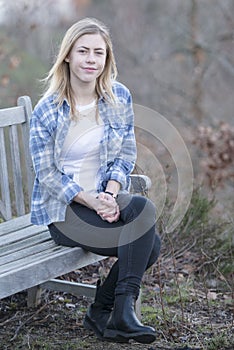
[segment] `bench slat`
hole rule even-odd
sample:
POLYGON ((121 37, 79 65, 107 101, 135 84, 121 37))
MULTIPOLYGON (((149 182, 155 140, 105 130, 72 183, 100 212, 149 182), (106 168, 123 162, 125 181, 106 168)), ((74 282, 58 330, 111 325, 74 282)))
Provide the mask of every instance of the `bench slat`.
POLYGON ((35 261, 34 263, 30 264, 24 266, 19 269, 16 269, 2 275, 1 278, 0 299, 10 295, 40 284, 49 280, 83 267, 103 259, 105 257, 88 252, 84 252, 83 248, 69 248, 55 255, 49 256, 45 259, 40 261, 35 261))
POLYGON ((9 176, 7 164, 7 159, 5 141, 4 133, 4 129, 0 127, 0 161, 1 159, 0 176, 1 196, 2 196, 1 205, 0 209, 4 217, 8 220, 12 218, 11 203, 10 195, 9 180, 9 176))
POLYGON ((29 266, 39 262, 40 265, 40 262, 50 259, 50 257, 58 256, 62 254, 68 250, 68 249, 72 249, 69 247, 65 247, 59 246, 54 243, 53 243, 51 247, 49 247, 43 251, 40 251, 36 253, 32 253, 27 256, 23 256, 21 255, 17 261, 11 261, 8 263, 4 265, 0 266, 0 273, 1 275, 8 271, 13 270, 19 270, 25 266, 29 266))
POLYGON ((18 126, 14 125, 9 128, 9 135, 11 154, 11 158, 12 170, 14 186, 15 200, 15 201, 17 216, 20 216, 25 214, 25 206, 24 201, 23 184, 21 166, 21 162, 19 150, 20 148, 18 136, 17 127, 18 126))
POLYGON ((35 175, 33 167, 31 155, 29 149, 29 123, 32 113, 32 105, 31 100, 29 96, 23 96, 19 97, 17 101, 18 105, 23 106, 25 112, 26 122, 22 124, 22 137, 23 147, 25 162, 27 178, 27 196, 25 196, 30 204, 31 200, 31 196, 33 185, 35 175))
POLYGON ((49 281, 42 284, 41 287, 47 289, 51 290, 64 292, 78 296, 83 295, 90 297, 94 297, 95 295, 96 290, 96 286, 87 284, 60 280, 53 279, 49 281))
POLYGON ((10 125, 13 125, 22 123, 26 121, 26 119, 24 109, 22 106, 17 106, 15 107, 3 109, 0 109, 0 127, 6 127, 10 125))
POLYGON ((0 243, 0 247, 5 245, 13 243, 38 234, 38 233, 46 231, 48 229, 44 226, 37 226, 31 225, 31 226, 24 228, 26 229, 23 228, 14 232, 1 236, 0 243))
POLYGON ((25 248, 0 257, 0 274, 3 270, 1 269, 4 269, 4 265, 6 265, 10 263, 12 263, 12 267, 14 264, 19 267, 19 263, 22 258, 31 260, 31 256, 36 256, 36 254, 43 252, 45 252, 51 248, 54 248, 55 244, 52 240, 53 239, 43 242, 38 243, 40 244, 34 244, 33 246, 27 247, 23 247, 25 248))
POLYGON ((51 239, 49 232, 45 231, 46 232, 41 233, 38 235, 30 237, 21 241, 16 242, 5 246, 0 247, 0 257, 5 256, 9 254, 11 254, 17 251, 19 251, 25 248, 31 247, 37 244, 42 243, 51 239))
POLYGON ((13 219, 9 221, 4 222, 0 224, 0 237, 5 234, 7 234, 11 232, 19 230, 19 229, 27 227, 32 225, 30 222, 30 214, 26 214, 26 215, 16 218, 13 219))

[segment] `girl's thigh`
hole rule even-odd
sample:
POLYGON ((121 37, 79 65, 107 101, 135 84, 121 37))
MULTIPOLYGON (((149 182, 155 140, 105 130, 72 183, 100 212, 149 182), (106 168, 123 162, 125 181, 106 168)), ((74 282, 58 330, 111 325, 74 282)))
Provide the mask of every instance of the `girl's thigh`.
POLYGON ((125 224, 120 220, 115 223, 108 223, 107 221, 103 221, 100 216, 96 214, 96 212, 78 203, 74 202, 67 207, 65 222, 58 222, 48 225, 52 237, 57 244, 69 246, 77 246, 101 255, 117 256, 117 250, 119 239, 123 225, 125 224))

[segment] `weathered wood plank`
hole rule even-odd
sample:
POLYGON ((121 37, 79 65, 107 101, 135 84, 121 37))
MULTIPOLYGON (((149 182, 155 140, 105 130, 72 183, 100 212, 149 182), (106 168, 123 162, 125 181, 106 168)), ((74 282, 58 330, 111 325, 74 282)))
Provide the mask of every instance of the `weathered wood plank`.
POLYGON ((19 150, 19 140, 18 136, 17 125, 12 125, 9 129, 10 151, 11 149, 11 159, 12 171, 14 187, 15 199, 15 204, 17 215, 18 216, 24 215, 25 213, 25 208, 23 188, 23 183, 21 167, 21 162, 19 150))
POLYGON ((57 291, 66 292, 70 294, 72 294, 76 296, 84 295, 88 297, 94 297, 95 295, 96 290, 96 286, 87 284, 74 282, 61 280, 56 279, 52 279, 52 280, 46 282, 40 285, 40 287, 45 289, 57 291))
POLYGON ((19 251, 25 248, 32 247, 40 243, 43 243, 52 239, 48 231, 46 231, 34 236, 30 237, 26 239, 7 245, 0 247, 0 257, 5 256, 9 254, 11 254, 17 251, 19 251))
POLYGON ((27 122, 22 124, 22 137, 26 167, 27 177, 28 201, 30 205, 31 200, 31 196, 33 185, 35 175, 33 167, 32 160, 29 149, 29 124, 32 113, 32 105, 31 100, 29 96, 22 96, 18 98, 17 103, 18 105, 23 107, 25 112, 26 121, 27 122))
POLYGON ((5 213, 6 215, 4 203, 0 198, 0 215, 1 219, 3 216, 5 218, 6 217, 5 213))
POLYGON ((41 303, 41 299, 42 289, 41 290, 40 286, 35 286, 30 288, 26 291, 28 292, 27 305, 30 308, 35 307, 41 303))
POLYGON ((132 174, 131 177, 131 192, 136 193, 141 193, 143 194, 148 191, 151 187, 151 181, 149 177, 145 175, 136 174, 132 174))
POLYGON ((8 220, 12 218, 11 203, 10 194, 9 181, 9 177, 7 163, 6 147, 5 144, 4 129, 0 127, 0 161, 1 159, 0 176, 1 196, 2 196, 1 205, 1 212, 0 214, 2 215, 4 219, 8 220))
POLYGON ((22 106, 17 106, 15 107, 3 109, 0 109, 0 127, 5 127, 11 125, 19 124, 25 122, 26 120, 24 109, 22 106))
POLYGON ((103 257, 98 255, 87 252, 80 248, 70 248, 64 251, 63 251, 58 254, 51 257, 49 255, 46 260, 41 261, 37 261, 31 264, 24 266, 17 270, 13 270, 0 276, 1 285, 0 292, 0 298, 3 298, 7 296, 32 287, 39 284, 43 283, 53 278, 57 277, 88 265, 103 259, 103 257))
POLYGON ((28 247, 24 247, 23 249, 19 250, 16 251, 3 256, 0 256, 0 273, 4 267, 4 265, 11 263, 17 267, 18 265, 19 267, 19 263, 22 258, 25 259, 28 257, 29 260, 31 256, 34 256, 39 253, 47 251, 49 249, 54 247, 55 245, 54 241, 52 239, 44 242, 39 242, 41 243, 28 247))
POLYGON ((16 261, 12 261, 6 264, 2 265, 0 265, 0 275, 12 270, 13 271, 17 271, 21 269, 23 267, 27 265, 31 265, 36 263, 40 264, 40 262, 45 261, 55 256, 59 256, 62 254, 66 253, 67 250, 72 248, 66 247, 58 246, 54 244, 50 247, 49 247, 43 251, 26 256, 22 256, 16 261))
POLYGON ((24 239, 38 234, 38 233, 46 231, 48 229, 44 226, 36 226, 32 225, 25 228, 19 229, 21 230, 14 231, 8 234, 2 235, 0 241, 0 247, 8 244, 23 240, 24 239))
POLYGON ((26 214, 26 215, 16 218, 13 219, 9 221, 4 222, 0 224, 0 237, 4 235, 5 234, 16 231, 22 228, 25 228, 32 225, 30 222, 30 214, 26 214))

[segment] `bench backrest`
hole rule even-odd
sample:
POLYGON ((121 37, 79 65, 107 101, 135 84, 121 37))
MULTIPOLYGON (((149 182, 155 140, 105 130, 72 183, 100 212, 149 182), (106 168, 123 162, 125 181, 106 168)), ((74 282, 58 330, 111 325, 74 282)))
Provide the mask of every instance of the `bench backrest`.
MULTIPOLYGON (((30 96, 20 96, 17 101, 17 106, 8 108, 0 109, 0 219, 9 220, 16 216, 21 216, 30 212, 30 203, 34 177, 34 173, 29 148, 29 123, 32 112, 32 106, 30 96)), ((151 186, 151 181, 147 176, 146 175, 131 175, 131 192, 145 194, 151 186)))
POLYGON ((0 217, 5 220, 9 220, 14 216, 20 216, 30 212, 30 204, 33 181, 34 176, 31 158, 29 151, 29 122, 32 111, 32 106, 30 97, 26 96, 18 97, 17 106, 9 108, 0 109, 0 217))

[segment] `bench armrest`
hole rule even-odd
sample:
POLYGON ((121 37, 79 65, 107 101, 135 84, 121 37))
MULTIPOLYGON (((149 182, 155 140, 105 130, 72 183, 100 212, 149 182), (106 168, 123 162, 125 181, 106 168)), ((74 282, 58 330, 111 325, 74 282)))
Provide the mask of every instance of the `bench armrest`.
POLYGON ((149 177, 145 175, 133 174, 131 174, 131 187, 130 191, 134 193, 144 193, 148 191, 151 187, 151 181, 149 177))

